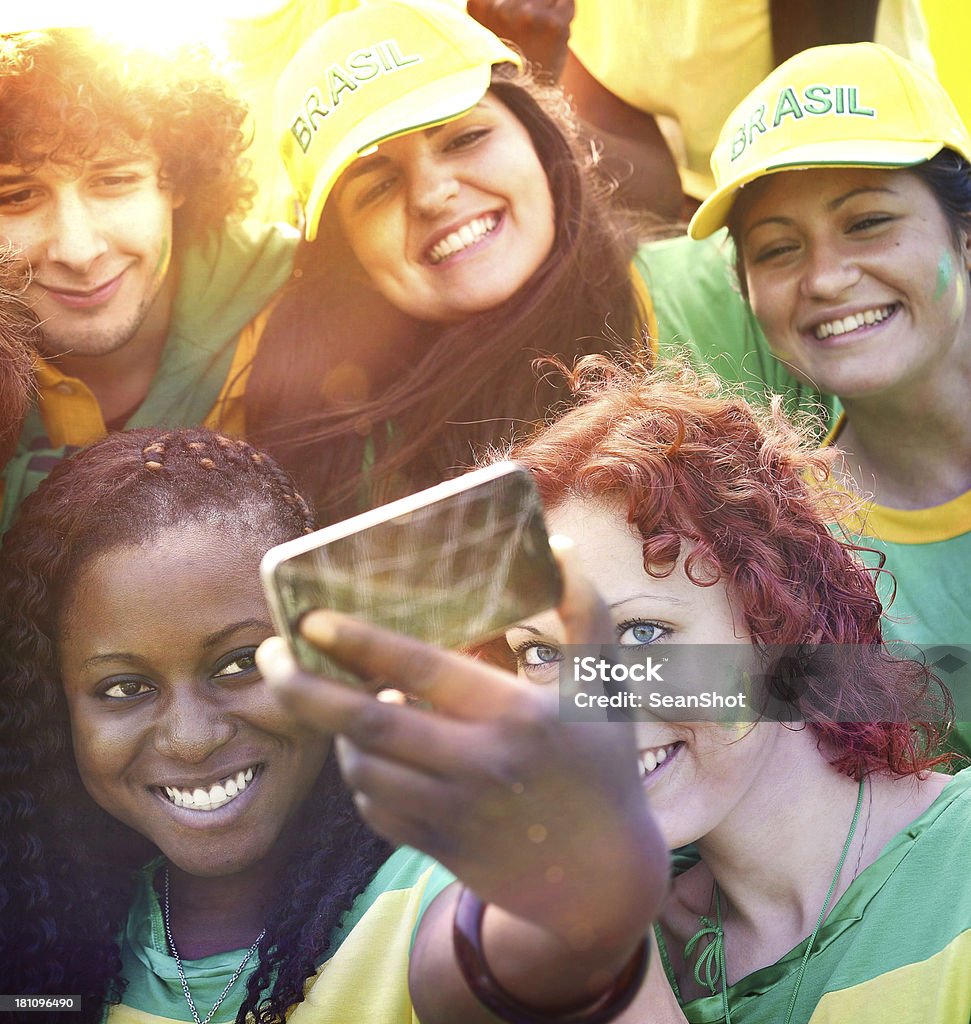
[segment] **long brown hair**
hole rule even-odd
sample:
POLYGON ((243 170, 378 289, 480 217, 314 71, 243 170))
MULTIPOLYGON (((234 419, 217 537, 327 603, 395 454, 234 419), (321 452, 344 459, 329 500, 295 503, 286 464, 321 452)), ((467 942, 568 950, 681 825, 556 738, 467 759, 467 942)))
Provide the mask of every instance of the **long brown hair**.
POLYGON ((590 151, 584 157, 575 120, 562 92, 504 64, 494 71, 492 91, 526 127, 547 175, 555 206, 555 237, 550 255, 517 293, 499 307, 450 325, 407 322, 376 293, 326 209, 316 242, 302 246, 291 285, 272 316, 254 362, 245 400, 247 436, 274 454, 316 504, 323 519, 333 519, 441 479, 473 463, 476 451, 514 432, 529 430, 566 392, 551 379, 537 378, 532 366, 539 356, 553 354, 568 362, 581 355, 609 348, 628 349, 639 330, 637 302, 630 274, 633 232, 625 229, 607 211, 603 185, 594 183, 590 151), (400 341, 419 356, 378 393, 368 393, 367 371, 354 363, 354 353, 367 346, 366 336, 388 330, 389 320, 401 333, 400 341))

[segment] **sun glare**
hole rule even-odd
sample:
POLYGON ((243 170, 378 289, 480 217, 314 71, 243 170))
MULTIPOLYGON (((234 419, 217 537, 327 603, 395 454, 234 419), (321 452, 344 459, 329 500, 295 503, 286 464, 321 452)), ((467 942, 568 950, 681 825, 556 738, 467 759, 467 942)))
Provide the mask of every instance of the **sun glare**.
POLYGON ((132 3, 128 0, 87 0, 83 3, 73 0, 40 0, 35 4, 16 5, 16 9, 0 14, 0 34, 56 27, 89 27, 134 46, 168 53, 187 43, 204 43, 218 58, 226 56, 226 20, 263 15, 282 6, 285 0, 187 0, 168 0, 163 4, 151 7, 132 3))

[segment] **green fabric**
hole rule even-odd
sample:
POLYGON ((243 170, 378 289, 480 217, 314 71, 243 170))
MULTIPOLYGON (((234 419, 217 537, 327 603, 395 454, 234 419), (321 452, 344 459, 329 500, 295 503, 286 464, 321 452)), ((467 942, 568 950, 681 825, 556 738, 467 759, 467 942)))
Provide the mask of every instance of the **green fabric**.
MULTIPOLYGON (((871 537, 860 537, 860 543, 886 555, 885 567, 893 574, 879 573, 876 579, 877 590, 887 610, 882 624, 885 640, 918 644, 929 662, 952 693, 955 705, 955 727, 946 746, 967 758, 971 758, 971 525, 969 531, 956 537, 931 543, 897 543, 871 537)), ((875 567, 880 560, 876 554, 864 550, 861 556, 867 564, 875 567)))
MULTIPOLYGON (((139 885, 122 939, 122 974, 128 983, 123 1000, 124 1007, 178 1021, 191 1021, 174 958, 169 954, 161 908, 152 881, 161 862, 160 858, 148 865, 140 874, 139 885)), ((419 917, 438 893, 454 880, 453 876, 429 857, 415 850, 403 847, 395 851, 376 873, 366 888, 356 899, 333 936, 326 958, 331 959, 381 895, 396 890, 412 889, 431 870, 422 895, 419 917)), ((245 950, 239 949, 182 963, 193 998, 203 1017, 219 996, 243 957, 245 950)), ((213 1024, 233 1021, 244 994, 247 980, 257 965, 255 957, 247 966, 213 1019, 213 1024)))
MULTIPOLYGON (((277 227, 231 224, 204 244, 188 248, 179 258, 179 285, 174 299, 169 334, 159 367, 145 400, 125 426, 129 428, 152 426, 173 428, 199 425, 211 410, 226 379, 240 332, 264 307, 289 277, 298 238, 291 230, 277 227)), ((5 490, 0 532, 7 529, 20 502, 35 489, 57 461, 71 453, 64 448, 52 448, 37 406, 28 413, 15 455, 4 471, 5 490)))
MULTIPOLYGON (((858 1024, 968 1024, 971 1015, 971 887, 968 883, 967 853, 971 848, 971 772, 971 768, 956 775, 929 809, 889 842, 878 858, 853 881, 820 928, 804 977, 792 1019, 793 1024, 819 1020, 858 1024), (825 1012, 815 1010, 826 992, 825 1012), (919 1002, 919 1017, 913 1017, 913 1003, 919 1002)), ((771 966, 756 971, 727 988, 732 1024, 778 1024, 785 1016, 807 939, 771 966)), ((692 1000, 681 1006, 689 1024, 711 1024, 724 1020, 720 993, 692 1000)))
POLYGON ((658 357, 686 351, 700 367, 708 367, 726 382, 741 384, 744 397, 759 402, 768 394, 781 394, 787 411, 809 413, 817 419, 816 427, 821 438, 835 422, 840 407, 836 398, 825 396, 790 374, 772 355, 764 335, 747 301, 741 296, 734 267, 734 249, 726 231, 722 231, 700 242, 684 236, 643 244, 634 261, 650 292, 658 324, 658 357))

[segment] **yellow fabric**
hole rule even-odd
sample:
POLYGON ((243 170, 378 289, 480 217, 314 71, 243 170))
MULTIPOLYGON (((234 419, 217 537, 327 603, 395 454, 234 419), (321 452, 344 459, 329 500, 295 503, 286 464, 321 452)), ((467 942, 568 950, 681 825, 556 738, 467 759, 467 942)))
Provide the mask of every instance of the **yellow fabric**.
POLYGON ((108 1024, 181 1024, 172 1018, 134 1009, 127 1006, 122 1005, 111 1008, 108 1018, 108 1024))
POLYGON ((971 527, 971 491, 948 502, 925 509, 905 510, 871 504, 865 522, 865 534, 890 542, 901 544, 925 544, 948 540, 966 533, 971 527))
MULTIPOLYGON (((358 900, 366 903, 358 918, 350 920, 335 952, 305 984, 305 999, 286 1017, 289 1024, 419 1024, 412 1008, 408 985, 408 964, 415 931, 427 905, 454 880, 448 872, 417 851, 397 850, 358 900)), ((161 914, 154 896, 151 920, 145 924, 153 933, 151 952, 138 943, 129 967, 143 973, 128 976, 129 986, 124 997, 136 1006, 123 1004, 109 1007, 105 1024, 183 1024, 190 1019, 170 958, 166 953, 164 985, 154 971, 144 972, 143 965, 160 963, 157 948, 165 942, 164 934, 154 935, 161 927, 161 914)), ((235 991, 215 1016, 219 1022, 232 1021, 241 997, 235 991)), ((222 971, 206 968, 206 980, 212 992, 218 991, 231 967, 222 971)), ((199 969, 198 963, 188 970, 190 980, 199 969)))
MULTIPOLYGON (((899 509, 867 502, 860 511, 851 516, 845 525, 856 534, 896 544, 928 544, 949 540, 967 533, 971 527, 971 490, 945 503, 920 509, 899 509)), ((823 447, 836 444, 845 423, 845 413, 841 413, 838 420, 822 442, 823 447)))
POLYGON ((956 937, 950 944, 927 960, 904 966, 847 989, 826 993, 820 1000, 810 1019, 809 1024, 894 1024, 967 1024, 971 1016, 971 993, 968 989, 966 965, 971 961, 971 930, 956 937))
MULTIPOLYGON (((283 70, 305 40, 331 16, 360 6, 358 0, 289 0, 264 16, 233 19, 227 25, 227 48, 230 60, 234 66, 237 89, 250 107, 253 137, 253 142, 246 154, 252 163, 254 179, 260 188, 250 217, 262 221, 282 221, 296 225, 300 222, 296 204, 279 153, 278 141, 273 132, 274 88, 283 70)), ((451 0, 452 3, 464 5, 464 0, 451 0)))
MULTIPOLYGON (((424 889, 421 883, 413 888, 386 892, 379 896, 362 921, 343 942, 337 952, 308 983, 304 999, 287 1018, 288 1024, 350 1024, 356 1022, 379 1024, 418 1024, 408 996, 407 977, 410 947, 424 889)), ((109 1011, 108 1024, 183 1024, 184 1018, 161 1016, 120 1004, 109 1011)))
POLYGON ((959 3, 954 0, 923 0, 921 4, 928 28, 930 47, 934 57, 939 78, 958 108, 966 125, 971 129, 971 76, 968 72, 968 41, 971 37, 971 4, 959 3))
POLYGON ((258 346, 268 320, 279 299, 279 295, 243 329, 224 385, 212 409, 202 425, 239 438, 245 435, 245 424, 243 398, 258 346))
POLYGON ((767 174, 786 168, 844 167, 848 165, 903 167, 929 160, 946 146, 971 161, 971 137, 952 102, 935 77, 883 46, 867 42, 815 47, 797 54, 773 70, 728 116, 710 159, 717 187, 694 214, 687 231, 692 238, 703 238, 727 224, 739 188, 767 174))
POLYGON ((360 924, 347 936, 334 956, 321 969, 309 985, 304 1002, 288 1017, 288 1024, 344 1024, 351 1021, 418 1024, 408 994, 407 979, 409 956, 414 928, 419 917, 424 885, 418 884, 412 888, 386 892, 379 896, 360 924))
POLYGON ((638 313, 637 330, 639 334, 642 325, 646 325, 648 334, 648 343, 653 356, 657 357, 659 340, 658 327, 653 301, 649 290, 636 264, 632 263, 630 272, 638 313))
MULTIPOLYGON (((38 356, 35 365, 35 376, 38 392, 38 403, 52 446, 84 446, 105 437, 107 432, 99 404, 90 389, 80 380, 62 373, 57 367, 38 356)), ((204 421, 204 426, 235 436, 243 436, 245 431, 243 397, 258 344, 276 300, 242 330, 229 373, 216 402, 204 421)), ((4 481, 0 477, 0 502, 4 493, 4 481)))
MULTIPOLYGON (((38 357, 36 364, 36 378, 39 406, 52 446, 84 446, 104 437, 107 432, 99 404, 90 389, 80 380, 65 374, 47 360, 38 357)), ((241 333, 228 376, 214 406, 204 421, 205 426, 241 436, 244 426, 242 400, 252 361, 272 307, 258 315, 241 333)))
POLYGON ((66 375, 50 362, 38 357, 35 366, 35 376, 38 392, 38 403, 52 446, 59 447, 65 445, 82 446, 99 439, 107 433, 99 404, 90 389, 79 379, 66 375))
MULTIPOLYGON (((576 0, 576 15, 571 27, 571 49, 588 71, 609 90, 635 108, 655 115, 678 163, 685 192, 698 198, 706 198, 713 186, 708 160, 721 128, 729 113, 773 67, 768 0, 681 0, 576 0)), ((875 37, 928 70, 934 70, 919 0, 882 0, 875 37)))

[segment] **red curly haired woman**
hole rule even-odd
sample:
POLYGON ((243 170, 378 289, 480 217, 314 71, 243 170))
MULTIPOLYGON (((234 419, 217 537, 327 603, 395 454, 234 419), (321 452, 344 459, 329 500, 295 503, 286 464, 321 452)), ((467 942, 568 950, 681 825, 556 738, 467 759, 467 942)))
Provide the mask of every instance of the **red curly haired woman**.
MULTIPOLYGON (((934 753, 949 706, 926 667, 890 657, 880 639, 880 607, 870 574, 826 525, 839 510, 831 492, 806 484, 807 473, 823 479, 835 455, 818 451, 775 410, 762 412, 719 395, 712 383, 670 374, 641 379, 612 370, 586 384, 588 402, 512 453, 535 473, 553 530, 573 538, 581 568, 604 596, 611 620, 605 642, 646 647, 658 662, 691 645, 723 645, 759 664, 769 680, 785 681, 768 653, 783 644, 811 660, 814 651, 836 651, 827 677, 790 702, 793 723, 638 722, 639 765, 644 793, 669 848, 693 844, 698 855, 679 859, 672 895, 661 913, 648 983, 621 1021, 773 1024, 830 1021, 966 1024, 971 1014, 971 899, 963 860, 971 838, 971 770, 952 777, 933 770, 949 760, 934 753)), ((455 736, 409 733, 408 709, 388 706, 367 717, 370 734, 352 733, 348 777, 374 821, 388 821, 402 814, 403 790, 389 785, 396 772, 414 780, 416 762, 428 764, 455 736)), ((538 683, 555 679, 558 662, 569 658, 563 625, 552 614, 522 623, 506 634, 521 675, 538 683)), ((336 696, 346 716, 349 697, 325 682, 302 679, 279 651, 265 650, 264 670, 308 720, 333 728, 336 696)), ((324 630, 308 622, 306 632, 332 653, 346 658, 376 633, 332 618, 324 630)))

